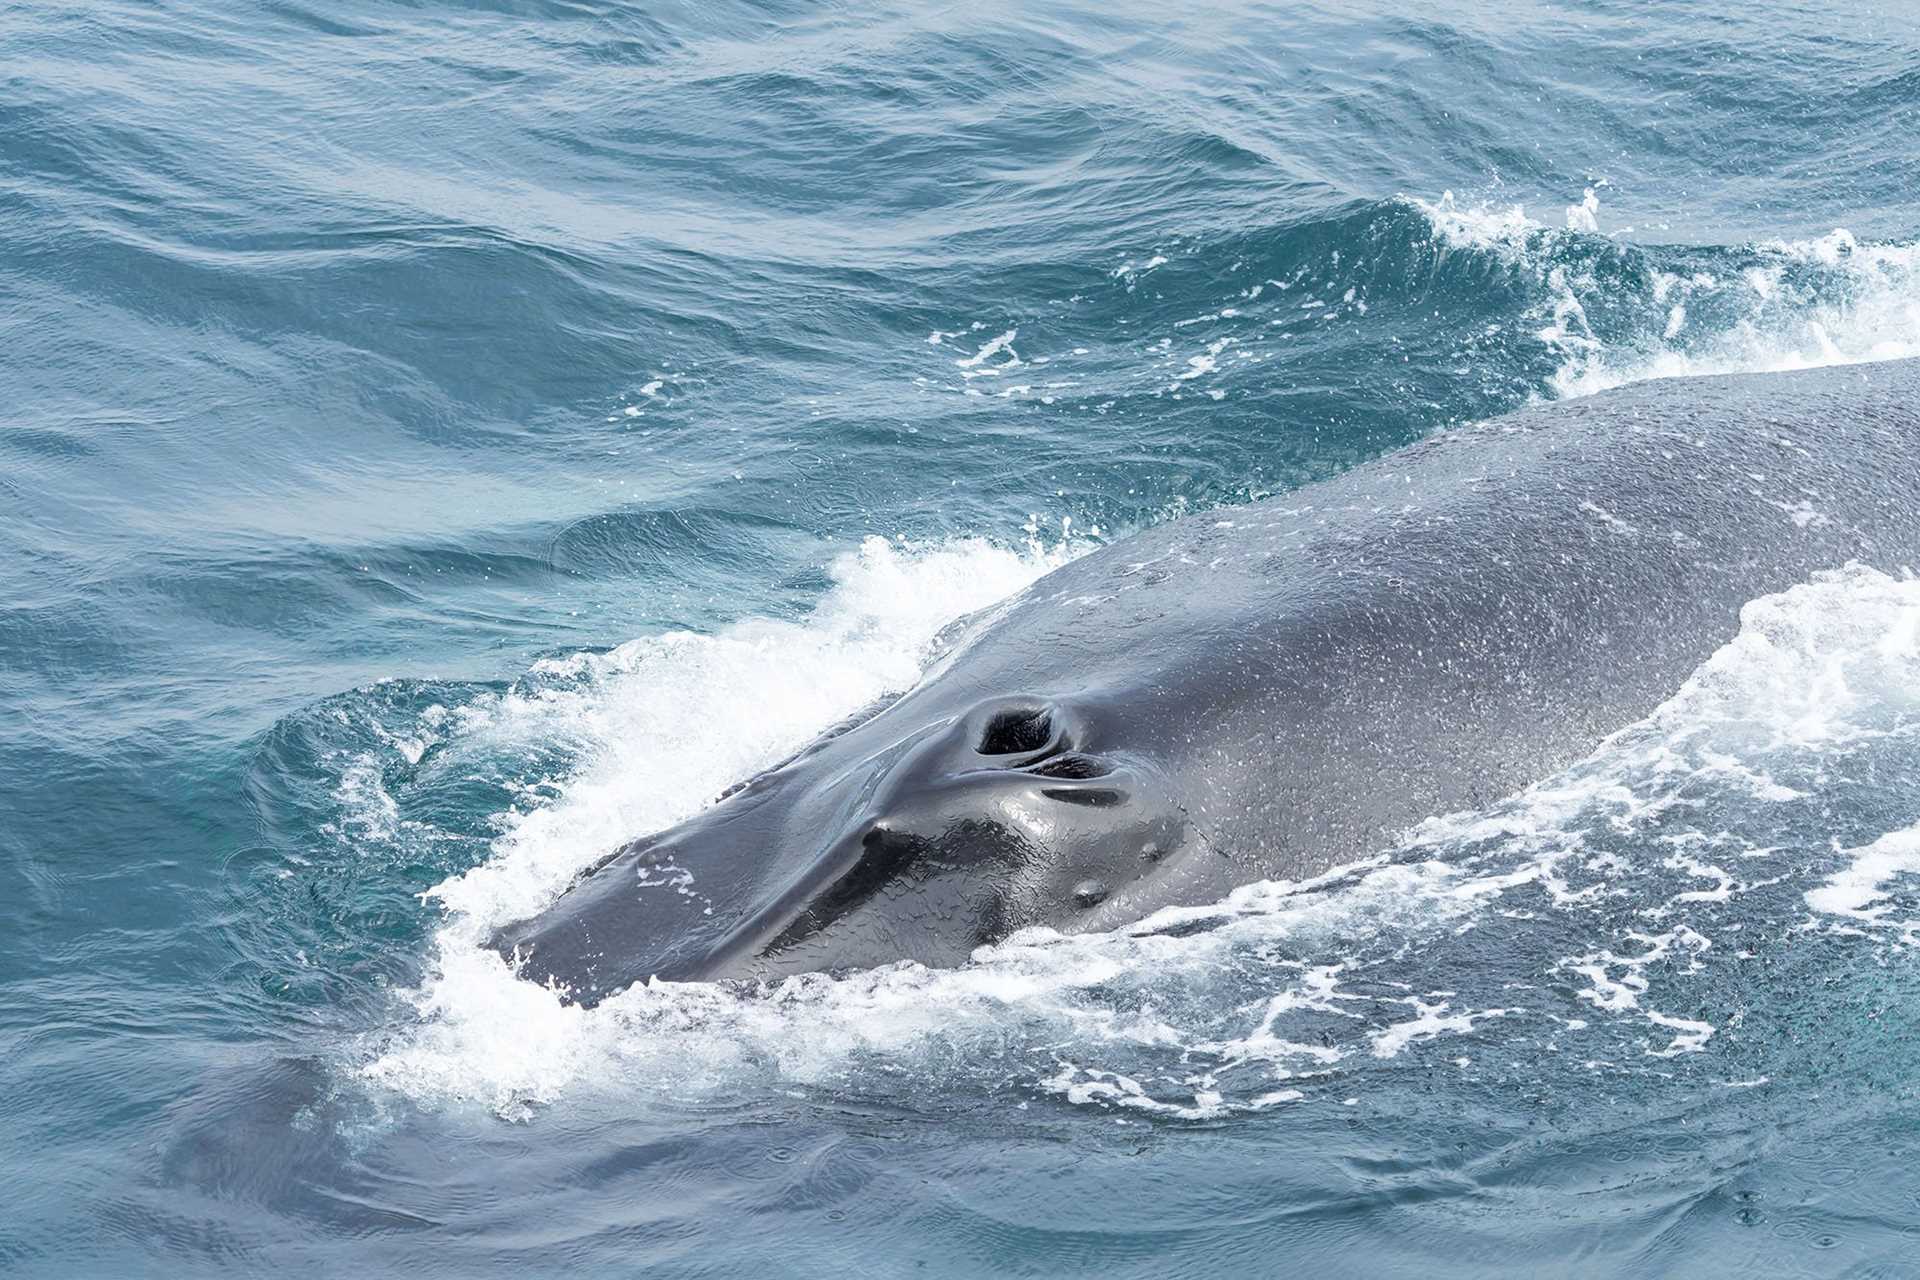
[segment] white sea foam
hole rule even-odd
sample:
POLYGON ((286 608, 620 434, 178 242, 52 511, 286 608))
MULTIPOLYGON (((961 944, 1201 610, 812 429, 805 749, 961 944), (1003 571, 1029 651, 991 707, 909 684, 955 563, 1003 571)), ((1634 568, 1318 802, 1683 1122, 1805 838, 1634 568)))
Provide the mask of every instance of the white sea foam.
POLYGON ((1805 893, 1807 903, 1817 911, 1872 922, 1884 921, 1890 906, 1884 901, 1890 885, 1898 876, 1920 876, 1920 823, 1885 834, 1864 847, 1845 851, 1853 860, 1820 886, 1805 893))
POLYGON ((963 371, 963 377, 999 376, 1004 370, 1020 366, 1022 361, 1011 345, 1018 332, 1016 328, 1011 328, 983 344, 972 356, 955 359, 954 364, 963 371), (1003 351, 1007 358, 998 365, 985 363, 1003 351))
POLYGON ((1414 996, 1403 1001, 1415 1009, 1413 1017, 1394 1023, 1371 1036, 1372 1054, 1379 1059, 1396 1057, 1409 1045, 1417 1041, 1453 1034, 1462 1034, 1472 1031, 1479 1021, 1504 1016, 1514 1010, 1498 1008, 1474 1012, 1453 1012, 1450 1002, 1443 999, 1432 1005, 1414 996))
POLYGON ((1444 191, 1438 201, 1430 202, 1416 198, 1408 201, 1426 216, 1437 238, 1451 247, 1497 251, 1514 254, 1525 252, 1535 234, 1545 229, 1543 225, 1529 218, 1520 204, 1498 207, 1486 204, 1464 206, 1458 203, 1453 192, 1444 191))

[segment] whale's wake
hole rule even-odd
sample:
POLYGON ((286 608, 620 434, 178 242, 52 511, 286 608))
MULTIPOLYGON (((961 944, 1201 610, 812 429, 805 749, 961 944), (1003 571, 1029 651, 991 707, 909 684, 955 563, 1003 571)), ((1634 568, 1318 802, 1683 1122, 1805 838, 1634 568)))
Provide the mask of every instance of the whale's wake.
MULTIPOLYGON (((805 622, 748 624, 714 638, 678 637, 542 665, 512 694, 423 717, 439 751, 485 759, 561 735, 575 742, 571 771, 523 781, 528 801, 509 816, 489 862, 433 891, 449 910, 432 971, 396 1027, 361 1052, 364 1076, 422 1101, 475 1100, 509 1117, 569 1095, 615 1091, 639 1104, 701 1102, 773 1089, 823 1089, 908 1102, 966 1090, 1015 1102, 1035 1098, 1192 1118, 1281 1105, 1361 1100, 1379 1073, 1412 1070, 1564 1081, 1689 1070, 1732 1087, 1818 1068, 1777 1043, 1742 1033, 1749 1006, 1807 1000, 1811 975, 1909 944, 1920 927, 1920 859, 1912 855, 1920 780, 1920 583, 1853 566, 1748 605, 1740 632, 1661 707, 1569 770, 1483 810, 1434 818, 1377 857, 1304 883, 1253 883, 1210 907, 1169 911, 1109 936, 1018 935, 952 972, 904 965, 837 978, 811 974, 744 991, 700 983, 634 988, 586 1011, 510 974, 478 941, 497 921, 536 908, 615 839, 683 816, 728 779, 768 759, 875 692, 907 683, 940 623, 1025 582, 1071 551, 1013 553, 970 542, 912 552, 877 542, 840 564, 838 586, 805 622), (1858 801, 1842 818, 1828 802, 1842 788, 1858 801)), ((699 894, 699 883, 661 884, 655 891, 699 894)))

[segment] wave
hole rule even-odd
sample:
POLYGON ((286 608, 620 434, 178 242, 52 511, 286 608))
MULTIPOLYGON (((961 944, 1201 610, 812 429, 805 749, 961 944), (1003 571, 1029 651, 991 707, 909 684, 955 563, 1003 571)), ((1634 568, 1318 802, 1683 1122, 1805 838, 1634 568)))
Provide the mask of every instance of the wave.
MULTIPOLYGON (((1141 242, 1075 272, 1052 264, 970 278, 972 296, 1004 299, 992 308, 942 310, 905 343, 923 407, 918 429, 989 441, 1005 457, 1053 467, 1065 452, 1097 460, 1109 446, 1163 451, 1211 481, 1202 501, 1229 500, 1299 484, 1442 427, 1486 418, 1531 401, 1578 397, 1653 378, 1795 369, 1920 355, 1920 242, 1865 242, 1842 228, 1812 239, 1724 245, 1655 244, 1643 229, 1609 229, 1603 189, 1588 189, 1551 226, 1519 206, 1442 196, 1365 202, 1282 226, 1141 242)), ((1157 469, 1135 464, 1125 474, 1130 485, 1157 469)))
POLYGON ((1920 243, 1864 244, 1843 227, 1812 240, 1778 241, 1705 250, 1611 242, 1600 236, 1601 200, 1591 187, 1565 214, 1565 230, 1532 220, 1521 205, 1460 205, 1449 191, 1437 201, 1410 201, 1430 223, 1436 240, 1450 249, 1491 256, 1528 282, 1537 295, 1527 314, 1541 323, 1534 336, 1559 359, 1546 382, 1550 395, 1572 398, 1654 378, 1779 371, 1920 356, 1920 243))

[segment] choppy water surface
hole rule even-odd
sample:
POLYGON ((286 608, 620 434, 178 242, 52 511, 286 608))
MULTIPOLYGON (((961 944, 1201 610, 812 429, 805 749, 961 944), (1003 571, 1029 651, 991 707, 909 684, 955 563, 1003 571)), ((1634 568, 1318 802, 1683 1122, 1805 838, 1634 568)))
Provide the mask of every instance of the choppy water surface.
POLYGON ((0 1269, 30 1275, 418 1273, 747 1274, 1920 1275, 1920 585, 1854 568, 1749 604, 1740 638, 1584 763, 1481 812, 1438 816, 1369 862, 1098 938, 1019 938, 950 973, 906 967, 751 991, 659 985, 582 1012, 507 974, 476 940, 543 902, 612 844, 669 821, 915 672, 940 626, 1135 526, 1293 488, 1447 425, 1648 378, 1920 355, 1920 19, 1893 5, 1488 4, 1431 6, 949 7, 8 4, 0 16, 0 1269))

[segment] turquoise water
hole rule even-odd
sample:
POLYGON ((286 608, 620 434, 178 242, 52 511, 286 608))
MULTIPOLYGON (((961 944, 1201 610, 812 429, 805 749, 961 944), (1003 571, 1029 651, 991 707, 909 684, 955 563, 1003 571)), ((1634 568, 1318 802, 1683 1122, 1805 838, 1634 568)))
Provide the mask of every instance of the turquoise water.
POLYGON ((0 1270, 25 1275, 409 1274, 1920 1275, 1920 586, 1856 570, 1753 603, 1740 640, 1592 760, 1477 814, 1442 815, 1369 863, 1306 885, 1260 884, 1159 933, 1002 946, 955 973, 903 969, 752 991, 661 987, 581 1012, 513 979, 475 942, 619 841, 668 822, 914 672, 940 625, 1141 524, 1284 491, 1452 424, 1646 378, 1920 355, 1920 19, 1898 4, 1407 5, 838 7, 189 3, 0 4, 0 1248, 0 1270))

